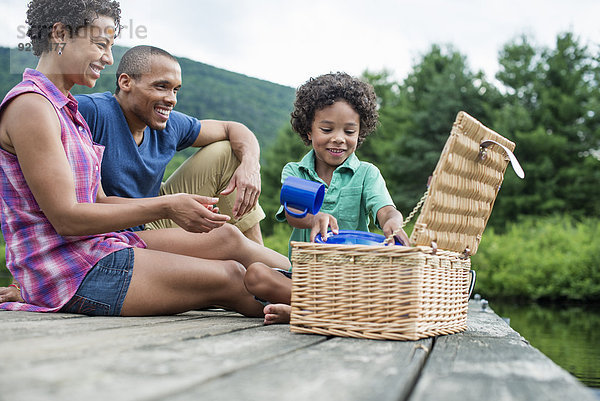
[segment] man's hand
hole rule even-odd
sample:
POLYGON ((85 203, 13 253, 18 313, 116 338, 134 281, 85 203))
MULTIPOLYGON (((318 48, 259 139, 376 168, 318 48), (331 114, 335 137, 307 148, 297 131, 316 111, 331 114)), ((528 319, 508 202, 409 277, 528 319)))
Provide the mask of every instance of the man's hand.
POLYGON ((24 300, 21 295, 20 290, 13 286, 8 286, 10 287, 0 287, 0 303, 7 302, 24 302, 24 300))
POLYGON ((184 194, 164 195, 169 198, 169 209, 168 214, 170 219, 174 221, 178 226, 190 232, 208 232, 225 224, 231 218, 226 215, 218 214, 215 205, 218 201, 218 198, 214 198, 197 195, 184 194))
POLYGON ((261 189, 260 168, 258 162, 254 163, 248 163, 242 162, 233 174, 228 186, 221 193, 221 195, 228 195, 237 189, 237 193, 232 212, 235 218, 238 219, 242 216, 247 213, 257 204, 261 189))

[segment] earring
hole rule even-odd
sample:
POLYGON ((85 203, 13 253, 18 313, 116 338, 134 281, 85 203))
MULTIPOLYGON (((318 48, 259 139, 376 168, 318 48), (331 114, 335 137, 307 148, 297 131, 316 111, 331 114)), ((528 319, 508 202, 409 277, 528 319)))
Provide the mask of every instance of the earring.
POLYGON ((61 56, 62 54, 62 49, 59 49, 58 51, 58 55, 61 56))

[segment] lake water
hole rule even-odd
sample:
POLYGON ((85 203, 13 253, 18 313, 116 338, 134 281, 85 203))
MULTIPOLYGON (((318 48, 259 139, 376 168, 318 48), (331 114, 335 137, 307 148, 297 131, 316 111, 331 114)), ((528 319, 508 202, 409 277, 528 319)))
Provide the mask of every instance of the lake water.
POLYGON ((519 333, 535 347, 594 391, 600 401, 600 305, 562 305, 515 304, 496 301, 490 301, 490 306, 499 316, 510 319, 510 326, 519 333))

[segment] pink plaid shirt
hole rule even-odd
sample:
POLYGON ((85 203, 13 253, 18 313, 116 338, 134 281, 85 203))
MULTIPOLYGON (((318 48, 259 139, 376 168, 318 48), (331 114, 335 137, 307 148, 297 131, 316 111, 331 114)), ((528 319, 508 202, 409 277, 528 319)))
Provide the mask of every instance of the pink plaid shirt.
MULTIPOLYGON (((9 302, 0 304, 0 309, 46 312, 57 311, 72 298, 88 271, 102 258, 113 252, 130 247, 146 247, 145 243, 133 232, 112 233, 84 236, 62 236, 57 233, 38 205, 24 178, 16 156, 0 148, 0 197, 2 233, 6 242, 6 265, 22 288, 22 295, 26 303, 9 302)), ((70 95, 66 96, 41 73, 27 68, 23 75, 23 80, 8 93, 0 106, 0 114, 10 100, 23 93, 37 93, 47 98, 54 107, 61 124, 61 139, 74 177, 76 196, 78 203, 94 203, 100 183, 100 165, 104 147, 93 144, 89 127, 77 109, 77 101, 70 95)))

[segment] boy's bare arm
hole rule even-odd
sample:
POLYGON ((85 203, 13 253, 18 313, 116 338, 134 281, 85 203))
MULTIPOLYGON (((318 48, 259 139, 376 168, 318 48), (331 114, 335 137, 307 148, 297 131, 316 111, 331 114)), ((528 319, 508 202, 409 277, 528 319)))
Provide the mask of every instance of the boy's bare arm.
POLYGON ((396 237, 405 245, 409 245, 410 244, 408 235, 406 233, 402 228, 403 221, 403 217, 401 213, 392 205, 388 205, 383 207, 378 210, 377 215, 377 220, 382 228, 385 236, 388 237, 393 234, 397 231, 396 237))

